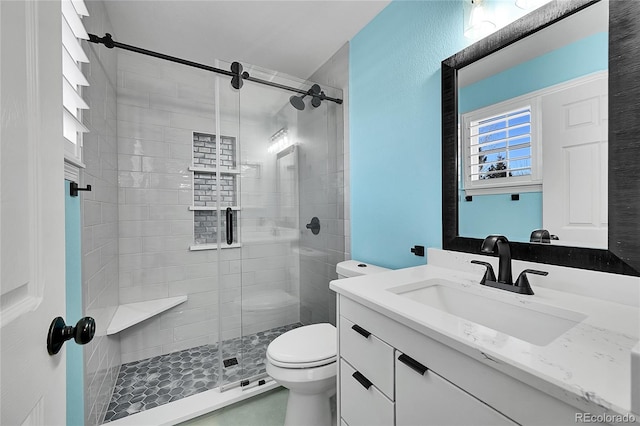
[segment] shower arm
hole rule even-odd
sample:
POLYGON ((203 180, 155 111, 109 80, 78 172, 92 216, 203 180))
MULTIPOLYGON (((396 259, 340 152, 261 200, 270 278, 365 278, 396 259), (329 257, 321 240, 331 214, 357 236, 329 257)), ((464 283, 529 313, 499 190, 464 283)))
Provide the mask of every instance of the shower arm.
MULTIPOLYGON (((309 91, 296 88, 253 77, 251 77, 247 71, 243 72, 243 66, 238 62, 233 62, 231 67, 232 71, 228 71, 223 69, 213 67, 187 60, 156 52, 122 43, 115 41, 109 33, 106 33, 104 37, 99 37, 93 34, 89 34, 89 42, 100 44, 104 44, 107 48, 111 49, 115 47, 149 56, 212 72, 232 77, 232 86, 237 89, 242 88, 242 81, 245 80, 305 95, 309 95, 309 91)), ((311 96, 319 98, 321 100, 328 100, 340 104, 344 103, 342 99, 329 97, 322 92, 319 94, 311 94, 311 96)))

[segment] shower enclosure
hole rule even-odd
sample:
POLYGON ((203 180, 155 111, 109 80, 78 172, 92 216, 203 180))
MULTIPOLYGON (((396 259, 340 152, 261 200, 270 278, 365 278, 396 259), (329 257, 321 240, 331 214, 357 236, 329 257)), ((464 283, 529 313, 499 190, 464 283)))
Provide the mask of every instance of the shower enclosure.
MULTIPOLYGON (((219 391, 260 386, 266 378, 264 360, 267 344, 279 334, 303 324, 334 321, 334 299, 327 285, 335 276, 335 264, 344 259, 343 183, 342 174, 342 106, 332 101, 315 101, 313 95, 291 99, 292 93, 280 88, 246 81, 239 91, 230 85, 232 78, 131 52, 94 48, 93 55, 105 70, 109 61, 115 62, 115 117, 103 136, 98 122, 92 115, 91 132, 86 140, 84 181, 97 188, 82 204, 86 213, 100 203, 118 204, 115 226, 85 221, 83 230, 95 238, 100 233, 117 232, 117 264, 103 274, 117 274, 117 305, 166 300, 186 295, 186 301, 119 332, 95 339, 93 353, 105 354, 113 365, 92 368, 93 358, 85 360, 87 424, 108 422, 212 389, 219 391), (117 180, 115 200, 109 179, 103 179, 108 149, 102 149, 111 127, 116 129, 117 180)), ((95 276, 85 272, 85 311, 109 322, 115 309, 100 297, 114 291, 93 291, 95 276)), ((243 63, 250 76, 280 85, 292 86, 304 92, 315 89, 312 83, 243 63)), ((324 95, 341 99, 341 91, 322 84, 324 95)), ((89 89, 88 98, 100 96, 99 89, 89 89)), ((231 63, 217 62, 214 66, 230 70, 231 63)), ((98 325, 98 332, 108 329, 108 324, 98 325)))
MULTIPOLYGON (((307 106, 302 111, 293 107, 290 98, 301 99, 278 88, 246 82, 240 91, 233 89, 226 78, 221 77, 216 87, 220 98, 219 114, 217 118, 218 134, 236 141, 237 174, 221 175, 220 196, 216 198, 220 233, 216 243, 224 255, 237 259, 230 267, 229 275, 219 267, 219 282, 224 286, 220 294, 221 389, 240 384, 248 384, 263 377, 266 346, 277 335, 301 324, 330 321, 328 281, 330 233, 329 222, 337 220, 337 191, 329 176, 329 144, 336 145, 337 123, 331 110, 341 106, 325 101, 314 107, 307 98, 307 106), (306 227, 313 217, 320 217, 325 227, 318 235, 306 227), (226 200, 224 192, 232 187, 237 195, 226 200)), ((252 77, 309 90, 311 84, 262 69, 245 65, 245 69, 252 77)), ((325 93, 330 96, 339 95, 335 89, 324 87, 325 93)), ((220 63, 220 67, 229 69, 230 64, 220 63)), ((227 161, 224 149, 220 161, 227 161)))

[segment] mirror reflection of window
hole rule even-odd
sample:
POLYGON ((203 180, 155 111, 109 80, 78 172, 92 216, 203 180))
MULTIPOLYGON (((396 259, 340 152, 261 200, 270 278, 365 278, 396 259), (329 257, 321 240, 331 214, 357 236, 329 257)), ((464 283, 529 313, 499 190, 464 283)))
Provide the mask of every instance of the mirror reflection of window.
POLYGON ((539 159, 537 155, 539 139, 533 120, 538 121, 538 98, 524 98, 501 103, 467 113, 462 115, 461 120, 463 127, 462 134, 463 156, 461 166, 464 171, 464 185, 465 195, 493 194, 517 192, 521 190, 532 191, 541 191, 539 179, 539 159), (527 185, 526 190, 520 187, 527 185))
POLYGON ((531 114, 530 107, 520 110, 513 111, 494 117, 490 117, 470 124, 473 129, 477 129, 477 134, 472 140, 472 146, 478 146, 478 156, 475 160, 477 170, 473 170, 472 180, 513 177, 518 176, 531 175, 531 114))

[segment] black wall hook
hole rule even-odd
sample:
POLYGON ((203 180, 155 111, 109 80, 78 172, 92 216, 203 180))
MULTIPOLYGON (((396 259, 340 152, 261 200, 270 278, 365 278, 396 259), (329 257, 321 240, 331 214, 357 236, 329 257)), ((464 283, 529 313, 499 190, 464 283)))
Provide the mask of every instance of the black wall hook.
POLYGON ((88 185, 84 188, 79 188, 78 184, 75 182, 70 182, 70 196, 74 197, 78 196, 78 192, 81 191, 91 191, 91 185, 88 185))

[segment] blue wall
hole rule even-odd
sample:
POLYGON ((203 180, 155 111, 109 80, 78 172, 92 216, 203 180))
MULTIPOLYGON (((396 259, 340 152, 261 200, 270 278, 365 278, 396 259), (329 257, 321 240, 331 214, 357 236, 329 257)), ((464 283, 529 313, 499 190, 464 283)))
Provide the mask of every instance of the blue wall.
MULTIPOLYGON (((65 227, 66 311, 65 322, 69 325, 74 325, 82 316, 81 262, 81 220, 80 197, 70 197, 69 181, 65 181, 65 227)), ((84 425, 83 372, 83 347, 71 341, 63 346, 66 353, 67 397, 67 425, 71 426, 84 425)))
MULTIPOLYGON (((590 74, 608 69, 608 33, 598 33, 580 40, 518 65, 461 89, 459 99, 459 112, 464 113, 590 74)), ((480 238, 496 233, 505 235, 512 241, 529 241, 531 231, 542 228, 542 192, 530 193, 520 193, 520 201, 511 201, 510 194, 482 195, 475 195, 472 202, 464 202, 464 191, 461 191, 459 206, 459 232, 461 236, 480 238)))
POLYGON ((424 264, 426 259, 410 254, 410 248, 417 244, 429 247, 441 247, 441 61, 469 44, 463 35, 462 1, 394 1, 350 41, 350 142, 352 258, 388 267, 399 268, 424 264))
POLYGON ((460 89, 459 102, 459 112, 463 113, 477 109, 583 76, 608 69, 608 32, 594 34, 501 72, 492 76, 460 89))
POLYGON ((542 228, 542 192, 530 192, 526 193, 519 193, 519 201, 511 201, 511 193, 490 195, 474 195, 471 202, 466 202, 462 192, 459 203, 459 234, 466 237, 479 238, 484 238, 488 235, 495 234, 505 235, 511 241, 529 242, 531 231, 542 228))

